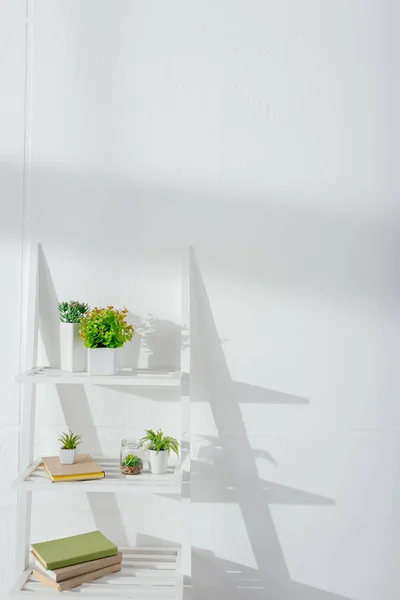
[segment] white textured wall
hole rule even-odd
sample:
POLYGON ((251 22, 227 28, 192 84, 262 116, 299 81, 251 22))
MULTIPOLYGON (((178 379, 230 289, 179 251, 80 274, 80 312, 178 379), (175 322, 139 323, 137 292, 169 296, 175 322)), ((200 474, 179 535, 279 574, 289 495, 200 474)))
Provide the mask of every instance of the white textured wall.
POLYGON ((0 308, 2 317, 0 352, 0 538, 0 560, 5 575, 0 585, 1 597, 8 587, 11 572, 14 567, 15 543, 15 513, 16 497, 10 491, 10 483, 16 472, 18 461, 18 434, 19 412, 18 389, 13 382, 14 375, 20 369, 20 325, 22 213, 24 118, 25 29, 23 23, 25 12, 24 2, 18 0, 0 3, 0 270, 1 292, 0 308))
MULTIPOLYGON (((76 0, 35 0, 32 6, 30 145, 27 201, 29 232, 42 240, 57 297, 126 304, 140 320, 152 315, 159 344, 161 331, 174 332, 179 319, 179 262, 182 246, 192 243, 196 257, 193 343, 194 454, 193 503, 194 581, 198 598, 306 600, 398 600, 400 589, 397 561, 400 535, 399 498, 400 413, 397 368, 399 325, 397 264, 399 218, 397 157, 399 153, 397 3, 389 0, 183 2, 76 0)), ((1 109, 2 311, 12 315, 3 325, 0 373, 2 482, 7 485, 16 467, 17 389, 10 383, 19 363, 18 326, 22 224, 24 39, 23 4, 9 0, 1 6, 0 36, 1 109), (3 342, 12 340, 12 352, 3 342)), ((122 434, 155 418, 172 429, 176 426, 176 399, 150 401, 107 390, 77 398, 50 390, 38 398, 38 452, 51 451, 51 441, 68 420, 85 428, 88 447, 114 453, 122 434)), ((59 511, 52 511, 48 500, 35 504, 34 537, 67 533, 100 524, 123 539, 132 531, 174 542, 180 537, 176 504, 161 498, 145 508, 136 506, 141 518, 127 525, 125 502, 118 503, 125 528, 106 518, 118 500, 105 507, 92 498, 72 508, 64 497, 59 511), (151 516, 158 510, 172 519, 154 522, 151 516)), ((11 522, 15 497, 2 490, 0 558, 13 546, 11 522)), ((167 358, 164 347, 153 360, 167 358)))

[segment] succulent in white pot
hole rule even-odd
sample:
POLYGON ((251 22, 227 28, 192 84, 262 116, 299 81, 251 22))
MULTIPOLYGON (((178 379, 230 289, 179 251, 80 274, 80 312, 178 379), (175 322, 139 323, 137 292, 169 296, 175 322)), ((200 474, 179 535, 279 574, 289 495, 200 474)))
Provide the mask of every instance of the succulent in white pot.
POLYGON ((133 326, 127 322, 128 309, 124 308, 120 310, 116 309, 112 306, 108 306, 104 308, 94 307, 92 310, 85 314, 81 321, 79 333, 88 351, 88 372, 92 375, 111 375, 115 374, 115 369, 116 349, 122 347, 124 343, 131 340, 134 334, 133 326))
POLYGON ((66 465, 70 465, 75 463, 76 454, 76 450, 77 446, 81 443, 81 436, 73 434, 71 430, 69 430, 69 433, 64 433, 60 436, 59 441, 61 443, 61 447, 59 451, 59 459, 62 464, 66 465))
POLYGON ((156 432, 150 429, 145 431, 145 436, 142 437, 139 443, 140 447, 142 447, 147 451, 149 460, 149 468, 151 473, 156 474, 161 474, 166 472, 168 467, 168 461, 171 450, 179 457, 179 444, 177 440, 170 436, 165 436, 161 429, 156 432))
POLYGON ((88 312, 89 308, 88 304, 75 301, 68 302, 60 302, 58 306, 60 317, 60 338, 61 368, 63 371, 76 372, 86 371, 87 367, 87 351, 79 334, 80 322, 84 314, 88 312))

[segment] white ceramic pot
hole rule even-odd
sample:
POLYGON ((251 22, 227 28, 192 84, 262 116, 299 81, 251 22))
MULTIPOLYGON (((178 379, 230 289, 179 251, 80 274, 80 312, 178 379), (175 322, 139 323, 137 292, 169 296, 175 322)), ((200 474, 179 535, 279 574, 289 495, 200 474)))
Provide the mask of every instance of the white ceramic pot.
POLYGON ((156 451, 148 450, 149 467, 151 474, 161 474, 167 472, 169 454, 167 450, 156 452, 156 451))
POLYGON ((115 375, 115 357, 116 353, 114 348, 88 348, 88 373, 92 375, 115 375))
POLYGON ((68 465, 74 464, 75 463, 76 453, 76 449, 60 449, 59 452, 59 457, 61 464, 68 465))
POLYGON ((79 335, 80 323, 68 323, 60 322, 60 339, 61 361, 61 368, 63 371, 76 372, 86 371, 87 367, 87 352, 83 342, 79 335))

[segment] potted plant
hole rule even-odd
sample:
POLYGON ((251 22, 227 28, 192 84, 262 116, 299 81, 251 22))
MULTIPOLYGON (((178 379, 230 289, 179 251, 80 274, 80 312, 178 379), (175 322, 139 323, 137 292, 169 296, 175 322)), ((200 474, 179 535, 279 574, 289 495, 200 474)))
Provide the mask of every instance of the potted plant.
POLYGON ((167 471, 169 454, 172 450, 179 457, 179 443, 175 438, 168 436, 164 436, 163 432, 161 429, 155 432, 149 428, 141 439, 139 445, 148 451, 150 472, 156 474, 164 473, 167 471))
POLYGON ((143 469, 143 461, 139 456, 135 455, 129 454, 121 462, 121 472, 126 475, 136 475, 141 473, 143 469))
POLYGON ((88 373, 95 375, 113 375, 115 372, 115 349, 122 347, 124 343, 131 340, 134 333, 134 328, 126 320, 128 310, 124 308, 120 310, 116 309, 112 306, 108 306, 104 308, 94 308, 83 316, 80 327, 80 335, 88 351, 88 373))
POLYGON ((73 434, 71 430, 69 430, 69 433, 64 433, 60 436, 59 440, 61 444, 61 448, 59 451, 59 457, 61 464, 69 465, 74 464, 76 456, 76 450, 77 446, 81 443, 81 436, 73 434))
POLYGON ((86 371, 87 367, 87 353, 79 334, 80 321, 82 317, 89 309, 88 304, 74 301, 68 302, 60 302, 58 306, 60 317, 60 339, 61 361, 61 369, 65 371, 75 372, 86 371))

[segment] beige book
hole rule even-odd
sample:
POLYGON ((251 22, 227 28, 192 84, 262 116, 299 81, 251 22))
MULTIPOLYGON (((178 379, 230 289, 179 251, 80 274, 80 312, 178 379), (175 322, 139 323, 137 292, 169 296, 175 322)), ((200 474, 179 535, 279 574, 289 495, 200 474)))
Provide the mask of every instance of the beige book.
POLYGON ((57 456, 43 457, 42 462, 45 469, 52 481, 52 482, 63 481, 71 481, 88 480, 104 478, 105 473, 89 454, 77 454, 75 463, 71 465, 63 465, 57 456))
POLYGON ((52 570, 46 570, 38 560, 35 561, 35 565, 36 570, 50 578, 57 583, 94 571, 113 565, 121 563, 123 554, 119 553, 115 556, 113 556, 90 561, 52 570))
POLYGON ((113 565, 101 569, 80 575, 58 583, 46 575, 41 571, 35 568, 33 569, 32 576, 38 581, 59 592, 72 589, 84 583, 87 583, 108 574, 114 573, 121 570, 121 563, 113 565))

